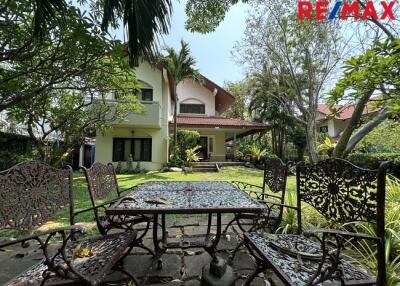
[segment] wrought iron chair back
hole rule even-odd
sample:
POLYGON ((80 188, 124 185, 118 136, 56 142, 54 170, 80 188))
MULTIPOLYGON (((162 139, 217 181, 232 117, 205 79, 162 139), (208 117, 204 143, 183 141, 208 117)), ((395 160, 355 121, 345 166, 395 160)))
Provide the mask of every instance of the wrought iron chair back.
POLYGON ((30 230, 44 224, 63 208, 69 205, 71 213, 73 213, 72 194, 72 170, 69 166, 67 169, 58 169, 37 161, 26 161, 18 164, 7 170, 0 172, 0 230, 30 230))
POLYGON ((302 162, 296 165, 297 192, 298 232, 302 233, 302 223, 301 202, 305 202, 314 208, 327 219, 340 224, 359 221, 371 223, 375 223, 377 227, 376 235, 379 240, 377 244, 378 280, 383 284, 385 273, 385 194, 386 172, 390 162, 383 162, 378 170, 369 170, 360 168, 345 160, 341 159, 328 159, 330 160, 321 161, 314 165, 302 162))
POLYGON ((291 163, 286 164, 279 158, 272 158, 265 160, 264 164, 263 187, 263 192, 264 194, 267 186, 271 192, 276 193, 281 192, 285 192, 287 178, 288 172, 288 167, 291 163))
POLYGON ((89 168, 81 167, 84 171, 88 186, 89 191, 91 198, 93 206, 96 206, 96 200, 105 198, 113 192, 116 192, 119 198, 120 194, 116 176, 115 170, 111 162, 106 165, 98 162, 96 162, 89 168))
POLYGON ((85 231, 83 227, 74 225, 74 208, 72 184, 73 180, 71 167, 64 169, 58 169, 41 162, 33 161, 26 161, 18 164, 0 173, 0 231, 15 230, 32 230, 46 223, 62 209, 69 206, 71 226, 57 228, 44 231, 25 237, 13 240, 0 241, 0 248, 2 248, 21 243, 23 247, 28 246, 29 240, 38 242, 43 253, 43 260, 18 276, 9 281, 7 285, 24 285, 28 284, 37 285, 44 285, 50 280, 58 285, 59 279, 74 282, 78 285, 98 285, 111 270, 120 271, 136 282, 132 275, 121 268, 120 263, 129 253, 136 238, 136 232, 128 232, 121 234, 75 240, 75 234, 85 231), (87 260, 75 260, 75 251, 81 244, 86 246, 94 251, 87 260), (62 239, 56 250, 51 250, 47 247, 57 234, 62 239))

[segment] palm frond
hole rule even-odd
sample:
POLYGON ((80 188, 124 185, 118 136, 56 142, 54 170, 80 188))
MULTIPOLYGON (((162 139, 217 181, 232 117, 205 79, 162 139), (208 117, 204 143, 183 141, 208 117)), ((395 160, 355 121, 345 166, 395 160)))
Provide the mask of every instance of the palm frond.
POLYGON ((64 0, 35 0, 34 3, 33 31, 34 37, 42 39, 48 30, 49 26, 50 26, 55 22, 63 20, 63 15, 65 11, 67 6, 64 0))
POLYGON ((107 29, 111 23, 115 22, 117 17, 122 14, 124 26, 128 37, 128 49, 130 57, 130 63, 136 67, 140 55, 152 62, 154 62, 157 56, 158 38, 159 34, 164 34, 168 33, 170 26, 170 16, 172 12, 172 0, 154 0, 150 1, 146 0, 106 0, 104 7, 104 13, 102 25, 103 30, 107 29))

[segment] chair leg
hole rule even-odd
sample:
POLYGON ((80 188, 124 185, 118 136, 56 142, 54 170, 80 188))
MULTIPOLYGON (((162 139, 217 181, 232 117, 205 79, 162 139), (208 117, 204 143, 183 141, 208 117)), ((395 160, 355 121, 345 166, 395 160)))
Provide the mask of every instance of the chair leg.
POLYGON ((226 235, 229 228, 233 223, 234 222, 236 221, 236 217, 232 219, 226 226, 223 232, 222 232, 224 236, 226 235))
POLYGON ((249 275, 243 285, 244 286, 250 286, 252 281, 256 278, 259 274, 267 269, 267 266, 264 264, 257 263, 256 269, 249 275))
POLYGON ((233 262, 234 259, 236 255, 236 253, 240 250, 238 249, 242 248, 245 243, 243 240, 239 243, 238 243, 234 250, 232 252, 230 256, 229 255, 229 260, 233 262))

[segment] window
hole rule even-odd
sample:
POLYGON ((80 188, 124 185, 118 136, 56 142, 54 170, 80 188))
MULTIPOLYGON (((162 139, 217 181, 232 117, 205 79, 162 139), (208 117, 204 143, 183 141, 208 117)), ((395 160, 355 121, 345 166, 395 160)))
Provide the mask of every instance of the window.
POLYGON ((201 114, 205 114, 205 105, 203 104, 180 104, 180 113, 188 113, 201 114))
POLYGON ((320 133, 328 133, 328 126, 321 126, 319 129, 320 133))
POLYGON ((141 90, 141 100, 146 101, 153 101, 153 89, 143 88, 141 90))
POLYGON ((114 138, 113 147, 113 162, 126 161, 130 160, 128 159, 131 154, 133 161, 151 161, 152 138, 114 138))

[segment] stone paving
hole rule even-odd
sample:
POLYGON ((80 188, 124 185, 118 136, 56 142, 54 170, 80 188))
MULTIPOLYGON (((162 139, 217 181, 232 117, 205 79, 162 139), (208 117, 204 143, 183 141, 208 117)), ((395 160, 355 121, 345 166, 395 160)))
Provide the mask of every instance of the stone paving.
MULTIPOLYGON (((134 249, 133 254, 127 257, 125 261, 125 267, 138 278, 142 285, 174 285, 195 286, 200 285, 202 267, 211 261, 211 257, 201 248, 191 248, 187 249, 177 249, 169 250, 162 256, 163 264, 163 268, 159 271, 155 266, 151 256, 142 249, 134 249)), ((26 269, 31 265, 38 262, 41 258, 40 250, 30 247, 26 249, 16 247, 6 251, 0 251, 0 285, 18 273, 26 269)), ((186 240, 194 240, 201 239, 206 232, 207 216, 194 215, 190 216, 182 215, 169 217, 167 215, 168 233, 169 241, 186 240)), ((236 256, 233 262, 233 266, 236 277, 236 285, 241 285, 248 274, 254 269, 255 264, 244 248, 236 256)), ((222 257, 227 258, 230 252, 234 249, 241 234, 234 225, 230 228, 226 237, 222 237, 218 247, 218 255, 222 257)), ((263 285, 270 285, 262 278, 256 278, 252 284, 256 286, 263 285)), ((153 248, 150 231, 144 241, 145 245, 153 248)), ((273 278, 274 284, 281 285, 274 276, 269 273, 263 276, 273 278)), ((223 216, 223 223, 225 224, 230 220, 230 216, 223 216)), ((215 226, 211 232, 215 231, 215 226)))

